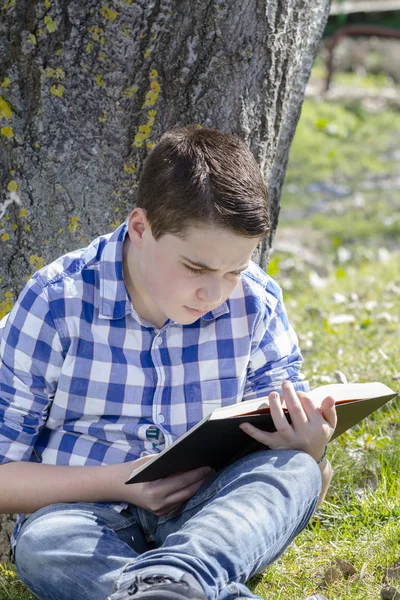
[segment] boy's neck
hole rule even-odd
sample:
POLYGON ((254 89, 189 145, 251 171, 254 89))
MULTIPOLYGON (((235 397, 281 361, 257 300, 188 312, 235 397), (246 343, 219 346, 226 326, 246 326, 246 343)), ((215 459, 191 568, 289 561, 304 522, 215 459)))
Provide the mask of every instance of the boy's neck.
POLYGON ((153 324, 160 329, 168 319, 160 310, 148 294, 145 288, 140 274, 140 270, 138 258, 138 252, 127 235, 124 241, 122 262, 123 266, 123 274, 125 285, 130 296, 134 310, 136 311, 140 318, 153 324))

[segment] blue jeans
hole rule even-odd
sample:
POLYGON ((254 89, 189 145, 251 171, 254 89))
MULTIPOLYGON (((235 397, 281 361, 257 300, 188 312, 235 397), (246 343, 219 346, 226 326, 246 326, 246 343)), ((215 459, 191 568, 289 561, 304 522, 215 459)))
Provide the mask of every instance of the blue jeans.
POLYGON ((15 559, 18 575, 30 590, 41 600, 104 600, 114 591, 134 578, 136 574, 163 574, 174 576, 191 573, 202 587, 208 600, 232 600, 236 598, 258 598, 245 585, 247 580, 276 560, 307 524, 313 513, 320 492, 321 476, 319 468, 310 456, 299 451, 266 449, 247 456, 214 475, 206 481, 193 497, 173 513, 159 517, 150 512, 132 505, 121 514, 100 504, 84 503, 61 503, 44 507, 27 518, 22 527, 17 540, 15 559))

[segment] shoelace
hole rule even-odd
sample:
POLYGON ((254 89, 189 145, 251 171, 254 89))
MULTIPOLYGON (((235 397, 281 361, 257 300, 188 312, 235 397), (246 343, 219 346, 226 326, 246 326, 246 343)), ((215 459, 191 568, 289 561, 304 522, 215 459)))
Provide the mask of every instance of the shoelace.
POLYGON ((139 590, 139 583, 142 582, 149 585, 168 583, 178 583, 182 584, 187 587, 190 587, 186 581, 179 581, 171 577, 162 575, 150 575, 142 578, 136 577, 133 583, 129 586, 128 591, 128 595, 132 595, 136 594, 139 590))

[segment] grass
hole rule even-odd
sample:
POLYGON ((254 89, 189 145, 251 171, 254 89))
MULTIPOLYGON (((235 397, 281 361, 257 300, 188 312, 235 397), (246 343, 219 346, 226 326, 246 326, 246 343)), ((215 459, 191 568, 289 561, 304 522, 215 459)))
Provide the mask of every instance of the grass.
MULTIPOLYGON (((378 380, 398 390, 400 380, 393 378, 399 373, 400 257, 400 192, 395 189, 364 189, 364 181, 380 177, 383 182, 396 173, 396 160, 391 158, 398 142, 394 132, 400 130, 400 115, 392 110, 370 116, 359 104, 337 105, 306 100, 292 149, 286 185, 282 198, 282 215, 275 246, 283 239, 300 244, 300 251, 274 251, 268 269, 283 288, 290 317, 299 337, 305 360, 304 372, 313 387, 335 381, 335 370, 341 370, 350 381, 378 380), (348 187, 348 193, 329 197, 320 189, 314 192, 311 183, 328 181, 348 187), (335 324, 335 318, 341 315, 351 317, 353 322, 335 324)), ((400 458, 400 400, 382 409, 330 445, 329 454, 335 473, 327 498, 307 528, 294 542, 279 561, 251 582, 254 591, 269 600, 302 600, 309 594, 318 590, 332 600, 373 600, 379 598, 385 570, 400 559, 400 458), (333 569, 337 558, 351 563, 355 572, 351 575, 333 569)), ((0 566, 0 600, 33 600, 16 576, 12 566, 0 566)))

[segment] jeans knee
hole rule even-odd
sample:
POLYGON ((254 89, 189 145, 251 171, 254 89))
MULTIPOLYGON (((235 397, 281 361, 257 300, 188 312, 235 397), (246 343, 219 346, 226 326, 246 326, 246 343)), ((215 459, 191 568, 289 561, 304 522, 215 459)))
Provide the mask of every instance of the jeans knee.
POLYGON ((30 573, 41 573, 46 563, 45 553, 54 546, 55 540, 58 536, 58 527, 53 518, 56 514, 53 506, 47 506, 34 513, 24 522, 18 535, 15 553, 15 559, 17 570, 21 577, 30 573))
POLYGON ((289 459, 289 464, 291 465, 292 475, 298 483, 299 486, 306 487, 310 496, 317 496, 320 494, 322 481, 321 472, 317 463, 309 454, 301 451, 287 451, 292 452, 292 456, 289 459))
POLYGON ((278 485, 281 484, 292 490, 294 495, 301 501, 302 496, 306 502, 308 498, 314 498, 320 494, 321 488, 321 473, 317 463, 309 454, 298 450, 286 449, 265 449, 248 456, 244 459, 246 463, 246 468, 262 478, 276 481, 278 485))

